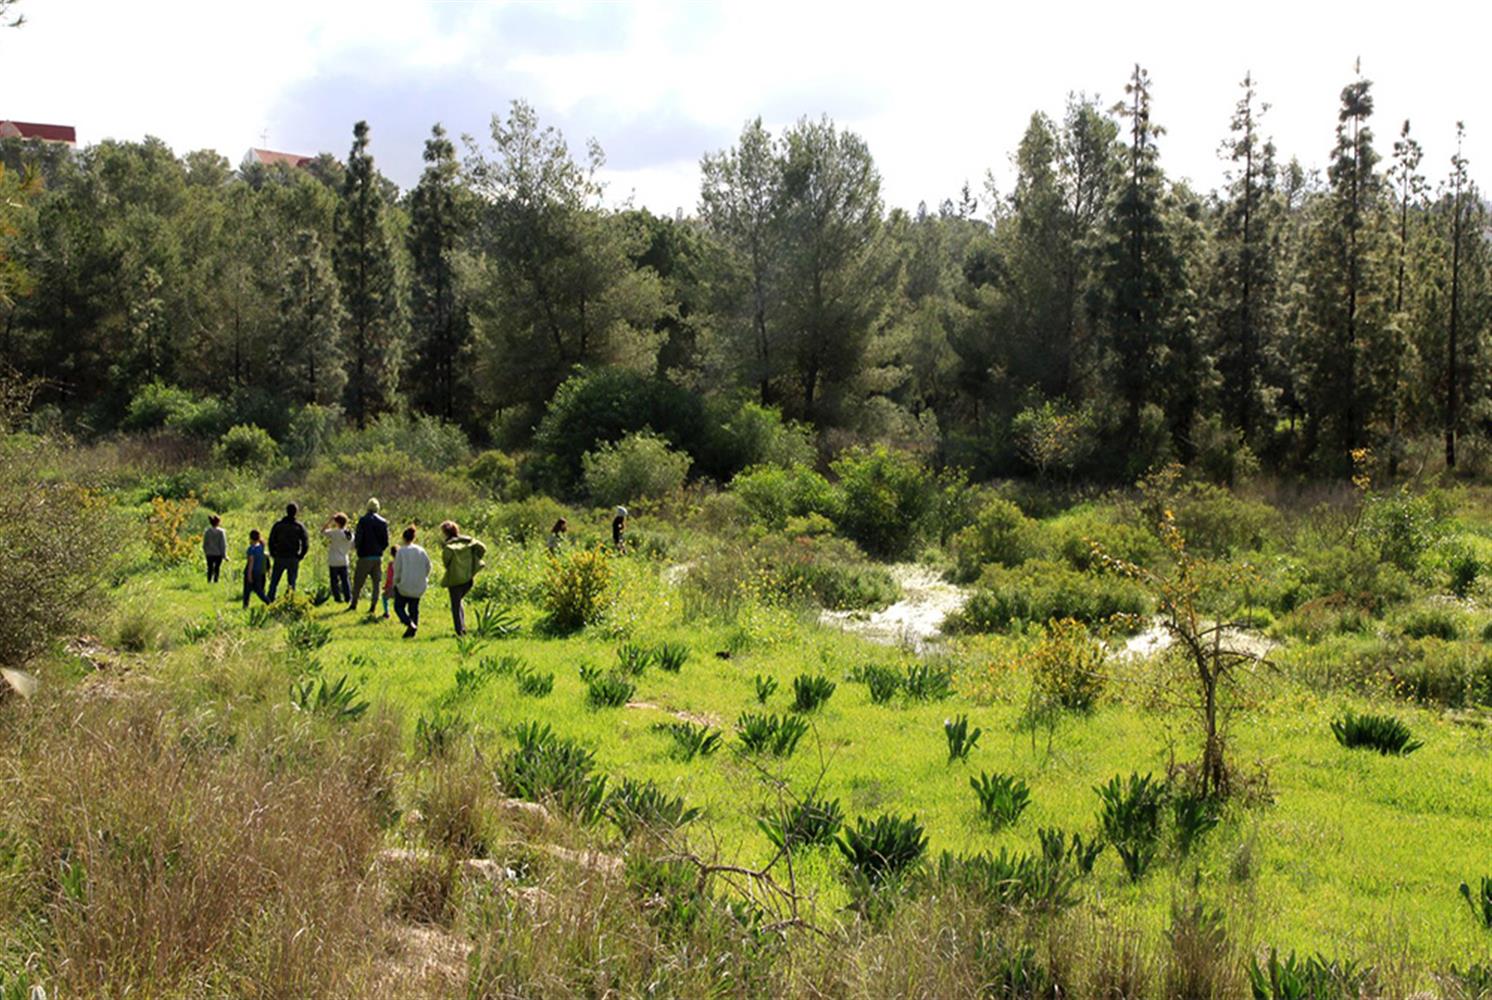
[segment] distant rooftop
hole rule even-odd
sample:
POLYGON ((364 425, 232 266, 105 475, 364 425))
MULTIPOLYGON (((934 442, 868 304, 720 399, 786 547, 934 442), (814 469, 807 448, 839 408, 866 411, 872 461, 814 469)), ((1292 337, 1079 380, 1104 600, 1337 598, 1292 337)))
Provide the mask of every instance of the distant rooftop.
POLYGON ((281 163, 293 168, 301 167, 311 162, 315 157, 298 154, 257 148, 251 148, 244 159, 266 165, 281 163))
POLYGON ((70 146, 76 145, 76 129, 72 126, 15 121, 0 119, 0 138, 22 138, 64 143, 70 146))

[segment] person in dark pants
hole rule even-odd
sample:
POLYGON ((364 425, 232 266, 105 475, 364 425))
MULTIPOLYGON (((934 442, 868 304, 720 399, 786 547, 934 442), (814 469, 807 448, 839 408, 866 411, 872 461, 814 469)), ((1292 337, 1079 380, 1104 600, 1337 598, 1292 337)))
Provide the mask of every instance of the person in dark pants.
POLYGON ((272 526, 268 541, 268 551, 273 563, 268 593, 271 603, 275 600, 281 576, 287 579, 287 589, 296 590, 299 563, 309 551, 309 536, 304 526, 297 520, 298 506, 292 502, 286 506, 286 515, 272 526))
POLYGON ((464 599, 473 587, 475 574, 484 567, 485 545, 478 540, 461 534, 459 527, 455 522, 448 520, 441 524, 443 536, 442 555, 444 570, 444 584, 449 593, 454 630, 458 636, 466 633, 464 609, 464 599))
POLYGON ((331 600, 341 603, 348 603, 352 600, 349 573, 349 552, 352 546, 353 532, 347 526, 349 519, 345 513, 337 512, 321 529, 328 546, 328 565, 331 600))
POLYGON ((394 611, 400 622, 406 626, 403 638, 408 639, 416 636, 419 624, 419 603, 428 585, 431 562, 425 550, 415 542, 417 532, 415 526, 411 525, 403 531, 403 542, 394 558, 393 569, 394 611))
POLYGON ((357 560, 348 607, 349 611, 355 610, 366 579, 371 585, 369 616, 375 615, 378 602, 382 555, 389 545, 389 533, 388 522, 379 514, 380 504, 376 498, 369 498, 365 514, 357 521, 353 545, 357 560))
POLYGON ((628 516, 628 510, 623 506, 618 506, 615 511, 615 515, 612 522, 613 543, 617 553, 621 555, 625 550, 625 539, 626 523, 628 516))
POLYGON ((264 604, 270 602, 265 593, 266 559, 265 548, 258 530, 254 529, 249 534, 250 544, 246 551, 246 559, 244 573, 244 583, 242 603, 244 608, 248 608, 250 595, 257 595, 264 604))
POLYGON ((202 544, 203 553, 206 561, 206 578, 209 583, 219 582, 221 568, 227 553, 228 542, 226 532, 221 526, 221 518, 214 514, 209 516, 209 526, 204 532, 202 544))

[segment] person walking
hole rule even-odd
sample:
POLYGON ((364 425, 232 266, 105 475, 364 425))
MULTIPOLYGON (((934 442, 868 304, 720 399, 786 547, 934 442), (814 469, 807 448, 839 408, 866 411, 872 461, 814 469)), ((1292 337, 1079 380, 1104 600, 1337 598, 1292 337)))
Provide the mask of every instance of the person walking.
POLYGON ((269 598, 265 596, 266 556, 265 548, 258 528, 249 532, 250 543, 245 553, 244 584, 242 602, 244 609, 248 608, 251 595, 257 595, 263 603, 269 603, 269 598))
POLYGON ((206 562, 206 578, 209 583, 219 582, 221 567, 226 557, 228 543, 226 531, 221 527, 221 519, 219 515, 214 514, 209 516, 209 527, 203 532, 202 549, 206 562))
POLYGON ((383 583, 383 592, 382 601, 383 611, 382 618, 387 621, 390 617, 390 605, 394 591, 394 562, 400 547, 399 545, 391 545, 388 551, 389 561, 387 566, 383 583))
POLYGON ((617 553, 620 554, 624 552, 626 523, 628 516, 628 510, 623 506, 616 506, 615 515, 612 522, 613 543, 617 553))
POLYGON ((403 542, 393 560, 393 600, 395 613, 405 628, 403 638, 408 639, 416 636, 419 624, 419 603, 427 588, 431 562, 425 550, 415 542, 417 532, 414 525, 410 525, 403 531, 403 542))
POLYGON ((354 534, 353 545, 357 560, 348 607, 348 611, 355 611, 366 579, 371 583, 371 594, 368 615, 375 616, 378 603, 382 556, 389 543, 388 523, 380 514, 380 503, 375 497, 367 501, 365 514, 358 520, 354 534))
POLYGON ((273 525, 269 533, 268 550, 273 564, 268 593, 271 603, 275 600, 282 576, 287 580, 287 589, 293 591, 297 586, 299 564, 309 551, 309 536, 304 526, 297 519, 298 505, 293 502, 286 505, 286 515, 273 525))
POLYGON ((448 589, 455 635, 461 636, 466 634, 464 608, 464 599, 472 588, 475 575, 484 567, 485 545, 472 537, 461 534, 459 527, 454 521, 447 520, 440 525, 444 538, 442 545, 442 555, 444 574, 444 586, 448 589))
POLYGON ((557 557, 565 539, 568 527, 566 518, 560 517, 555 523, 546 541, 549 555, 557 557))
POLYGON ((349 575, 349 553, 352 547, 353 533, 347 526, 349 517, 344 513, 338 512, 321 528, 328 547, 327 553, 331 599, 340 603, 351 602, 351 589, 349 575))

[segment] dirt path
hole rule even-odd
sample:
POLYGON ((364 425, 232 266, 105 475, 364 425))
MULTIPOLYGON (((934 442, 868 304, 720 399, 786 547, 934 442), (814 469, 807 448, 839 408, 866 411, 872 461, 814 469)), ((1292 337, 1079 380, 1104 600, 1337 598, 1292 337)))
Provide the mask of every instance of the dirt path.
POLYGON ((940 639, 942 622, 951 613, 960 609, 969 597, 965 589, 944 580, 933 569, 917 564, 895 564, 888 569, 902 590, 901 598, 883 610, 872 612, 848 611, 824 611, 819 618, 821 622, 884 644, 905 645, 920 650, 940 639))

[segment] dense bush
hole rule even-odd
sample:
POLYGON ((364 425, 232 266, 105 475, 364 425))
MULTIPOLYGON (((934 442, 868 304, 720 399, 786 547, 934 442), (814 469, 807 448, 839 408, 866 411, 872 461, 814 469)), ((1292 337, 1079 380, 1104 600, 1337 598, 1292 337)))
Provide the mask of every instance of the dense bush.
POLYGON ((976 795, 981 819, 993 829, 997 831, 1016 822, 1028 806, 1030 799, 1029 787, 1025 781, 1008 774, 997 772, 992 774, 983 772, 977 777, 971 777, 969 782, 976 795))
POLYGON ((499 501, 520 499, 526 488, 520 477, 519 464, 513 457, 499 450, 486 450, 477 455, 465 469, 465 475, 484 496, 499 501))
POLYGON ((1016 566, 1044 554, 1045 547, 1040 524, 1027 516, 1012 502, 997 498, 990 501, 978 514, 974 522, 953 537, 953 547, 957 578, 964 583, 976 580, 985 565, 1016 566))
POLYGON ((574 551, 551 562, 545 581, 543 604, 550 628, 559 632, 573 631, 598 621, 610 604, 612 596, 612 572, 606 552, 598 549, 574 551))
POLYGON ((847 826, 835 841, 853 871, 873 885, 880 885, 899 876, 922 860, 928 844, 923 828, 915 818, 886 813, 869 822, 861 816, 852 828, 847 826))
POLYGON ((843 499, 843 507, 837 522, 842 531, 873 555, 889 558, 905 558, 913 554, 917 545, 923 538, 935 500, 936 479, 916 458, 881 447, 868 450, 854 450, 840 457, 832 464, 843 499))
POLYGON ((1028 655, 1035 689, 1046 703, 1071 711, 1089 711, 1103 692, 1106 682, 1105 651, 1101 643, 1091 635, 1087 627, 1075 620, 1068 618, 1047 622, 1043 637, 1035 643, 1028 655))
POLYGON ((1422 605, 1410 610, 1398 619, 1398 630, 1405 636, 1412 639, 1435 638, 1446 640, 1454 640, 1463 637, 1467 629, 1466 616, 1460 609, 1449 605, 1422 605))
POLYGON ((268 432, 255 425, 238 424, 229 429, 219 440, 214 449, 214 457, 218 462, 236 469, 261 470, 274 464, 279 459, 279 447, 268 432))
POLYGON ((306 492, 312 498, 333 507, 354 504, 369 497, 378 497, 388 509, 401 504, 438 502, 463 503, 470 495, 470 486, 460 478, 426 470, 410 460, 404 453, 385 447, 373 451, 334 455, 316 465, 306 478, 306 492))
POLYGON ((757 522, 773 530, 783 530, 789 519, 814 514, 820 515, 832 522, 840 515, 841 501, 839 494, 825 478, 807 466, 802 464, 789 466, 754 466, 736 475, 730 484, 730 492, 742 500, 757 522))
POLYGON ((339 407, 314 404, 307 404, 296 409, 290 419, 288 428, 283 439, 283 444, 286 455, 297 467, 309 467, 328 447, 342 418, 339 407))
POLYGON ((388 413, 382 415, 362 429, 348 428, 333 436, 328 449, 338 455, 383 451, 396 452, 428 472, 449 472, 464 467, 470 456, 470 443, 461 428, 425 414, 388 413))
POLYGON ((1240 552, 1257 550, 1261 547, 1268 532, 1279 525, 1279 516, 1267 505, 1242 499, 1225 489, 1211 484, 1193 483, 1183 488, 1171 501, 1176 527, 1187 540, 1189 548, 1206 556, 1223 557, 1240 552))
POLYGON ((571 739, 557 736, 549 725, 532 722, 516 730, 517 747, 500 757, 496 769, 496 779, 504 793, 513 797, 553 805, 582 822, 592 821, 598 817, 605 801, 606 777, 594 773, 595 767, 594 752, 571 739))
POLYGON ((811 465, 815 458, 812 430, 806 425, 784 421, 778 410, 747 401, 722 421, 715 448, 718 457, 714 473, 718 475, 760 465, 790 467, 811 465))
POLYGON ((1034 560, 1012 569, 996 566, 987 568, 963 609, 950 618, 949 626, 960 631, 1004 631, 1018 624, 1042 623, 1052 619, 1071 618, 1088 625, 1098 625, 1120 616, 1138 616, 1148 613, 1149 603, 1143 591, 1131 581, 1113 574, 1083 573, 1061 564, 1043 560, 1034 560))
POLYGON ((1363 508, 1361 532, 1376 548, 1379 559, 1405 571, 1413 571, 1421 558, 1448 530, 1449 502, 1445 495, 1434 491, 1417 495, 1403 489, 1394 494, 1370 496, 1363 508))
POLYGON ((556 521, 567 514, 566 508, 549 497, 540 495, 516 501, 480 506, 473 525, 482 535, 495 540, 505 539, 523 545, 542 540, 548 535, 556 521))
POLYGON ((584 455, 582 461, 582 478, 586 491, 593 501, 603 506, 661 497, 677 490, 683 485, 691 463, 690 457, 671 449, 665 439, 647 430, 627 435, 616 443, 605 443, 595 450, 584 455))
POLYGON ((164 429, 207 440, 215 439, 227 429, 231 417, 221 400, 214 398, 202 398, 186 390, 154 381, 140 389, 130 401, 119 429, 138 432, 164 429))
POLYGON ((1453 708, 1492 704, 1492 652, 1482 646, 1435 638, 1403 643, 1392 658, 1388 668, 1397 694, 1423 703, 1444 705, 1453 708))
POLYGON ((1161 824, 1161 809, 1166 797, 1164 786, 1147 774, 1142 776, 1132 772, 1126 781, 1116 775, 1105 785, 1095 787, 1101 803, 1099 822, 1104 837, 1116 850, 1130 879, 1136 881, 1142 878, 1153 862, 1160 844, 1161 824))
POLYGON ((1119 520, 1110 509, 1099 508, 1084 510, 1062 520, 1047 530, 1053 535, 1055 547, 1062 559, 1076 569, 1087 571, 1100 565, 1099 553, 1106 557, 1142 567, 1153 566, 1162 557, 1162 548, 1154 532, 1145 527, 1126 520, 1119 520))

